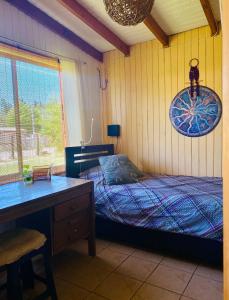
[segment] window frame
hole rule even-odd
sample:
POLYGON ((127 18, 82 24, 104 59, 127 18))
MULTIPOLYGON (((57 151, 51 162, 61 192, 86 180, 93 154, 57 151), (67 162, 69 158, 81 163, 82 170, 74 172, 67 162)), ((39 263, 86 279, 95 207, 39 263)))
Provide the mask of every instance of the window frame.
MULTIPOLYGON (((66 147, 66 129, 63 98, 62 87, 61 69, 59 60, 45 56, 39 55, 30 51, 18 49, 12 46, 0 43, 0 57, 4 57, 10 60, 11 68, 12 83, 13 95, 13 100, 15 116, 15 127, 17 159, 18 167, 18 172, 5 175, 0 175, 0 185, 5 184, 11 182, 20 181, 23 170, 23 153, 21 135, 20 112, 20 104, 18 88, 17 61, 22 61, 27 63, 32 64, 51 69, 58 71, 59 77, 60 97, 61 119, 62 132, 63 142, 63 146, 66 147)), ((65 164, 62 165, 54 166, 53 165, 52 170, 53 174, 62 174, 65 170, 65 164)))

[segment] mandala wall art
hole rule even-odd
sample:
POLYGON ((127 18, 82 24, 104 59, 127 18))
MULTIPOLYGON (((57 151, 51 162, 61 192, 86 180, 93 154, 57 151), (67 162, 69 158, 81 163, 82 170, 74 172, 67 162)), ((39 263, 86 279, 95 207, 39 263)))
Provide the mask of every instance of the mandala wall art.
POLYGON ((219 97, 214 91, 207 87, 203 86, 198 86, 198 94, 194 86, 194 93, 190 86, 184 89, 177 94, 173 100, 170 107, 170 119, 174 128, 180 133, 186 136, 193 137, 197 137, 205 135, 212 131, 217 125, 220 120, 222 112, 222 106, 221 101, 219 97), (191 91, 193 95, 191 96, 191 91))

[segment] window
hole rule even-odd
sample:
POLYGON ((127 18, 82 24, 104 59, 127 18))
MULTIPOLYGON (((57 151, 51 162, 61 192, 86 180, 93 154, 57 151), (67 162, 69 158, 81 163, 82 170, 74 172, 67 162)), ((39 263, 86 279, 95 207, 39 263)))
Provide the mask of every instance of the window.
POLYGON ((58 62, 15 49, 6 47, 0 45, 0 183, 4 183, 12 180, 19 179, 24 165, 28 165, 32 166, 52 164, 55 171, 59 171, 63 170, 64 162, 64 150, 63 119, 61 98, 59 68, 58 62))

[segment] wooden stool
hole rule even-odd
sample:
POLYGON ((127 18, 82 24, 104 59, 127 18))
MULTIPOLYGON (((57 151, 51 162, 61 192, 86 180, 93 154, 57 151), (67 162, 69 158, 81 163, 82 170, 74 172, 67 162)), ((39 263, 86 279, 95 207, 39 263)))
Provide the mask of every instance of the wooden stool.
POLYGON ((7 291, 7 298, 10 300, 23 300, 23 295, 22 290, 21 279, 23 279, 23 284, 28 287, 28 282, 32 288, 34 278, 44 283, 47 288, 42 294, 34 299, 41 300, 51 297, 52 300, 57 300, 56 291, 50 262, 50 258, 47 247, 46 238, 43 234, 35 230, 18 228, 14 230, 6 232, 0 235, 0 269, 4 268, 7 272, 7 281, 6 285, 7 291), (38 255, 42 255, 44 260, 45 274, 46 278, 45 279, 33 273, 32 263, 31 259, 38 255))

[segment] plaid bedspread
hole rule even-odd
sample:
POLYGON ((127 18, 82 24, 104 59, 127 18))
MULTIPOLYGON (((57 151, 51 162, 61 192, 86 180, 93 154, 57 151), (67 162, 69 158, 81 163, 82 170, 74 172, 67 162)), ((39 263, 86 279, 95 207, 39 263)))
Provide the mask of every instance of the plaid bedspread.
POLYGON ((155 229, 197 236, 222 241, 222 230, 223 226, 222 207, 222 178, 212 177, 171 176, 157 176, 144 178, 139 183, 109 186, 105 184, 100 167, 92 168, 83 178, 94 180, 95 186, 96 214, 103 217, 117 222, 146 228, 155 229))

